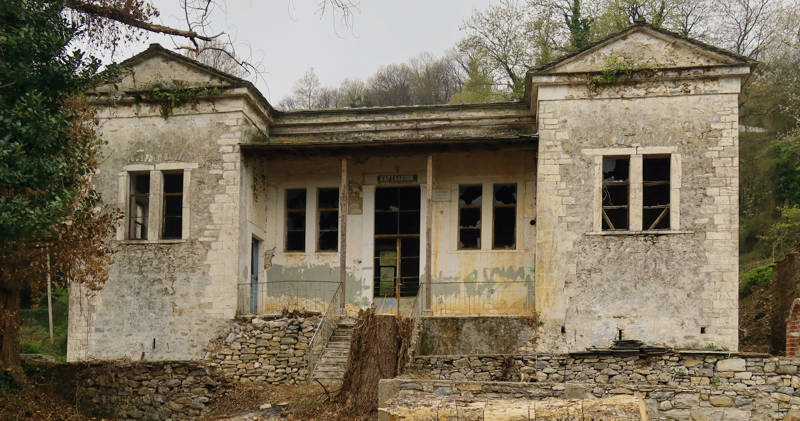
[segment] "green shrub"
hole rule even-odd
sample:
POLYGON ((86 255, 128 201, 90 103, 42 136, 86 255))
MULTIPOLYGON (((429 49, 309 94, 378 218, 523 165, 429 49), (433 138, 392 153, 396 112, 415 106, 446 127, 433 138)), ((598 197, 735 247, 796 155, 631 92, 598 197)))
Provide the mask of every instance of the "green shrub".
POLYGON ((739 280, 739 293, 740 297, 744 297, 750 295, 754 286, 765 284, 771 282, 773 275, 773 264, 768 264, 759 266, 746 272, 740 273, 739 280))

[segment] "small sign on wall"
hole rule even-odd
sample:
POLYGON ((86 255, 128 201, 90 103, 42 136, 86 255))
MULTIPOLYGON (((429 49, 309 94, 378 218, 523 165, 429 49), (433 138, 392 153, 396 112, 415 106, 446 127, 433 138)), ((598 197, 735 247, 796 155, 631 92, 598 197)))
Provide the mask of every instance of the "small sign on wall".
POLYGON ((389 174, 385 175, 378 175, 377 180, 377 184, 414 184, 418 183, 418 178, 416 174, 389 174))
POLYGON ((432 201, 437 202, 446 202, 450 201, 450 190, 448 189, 434 189, 432 192, 432 201))

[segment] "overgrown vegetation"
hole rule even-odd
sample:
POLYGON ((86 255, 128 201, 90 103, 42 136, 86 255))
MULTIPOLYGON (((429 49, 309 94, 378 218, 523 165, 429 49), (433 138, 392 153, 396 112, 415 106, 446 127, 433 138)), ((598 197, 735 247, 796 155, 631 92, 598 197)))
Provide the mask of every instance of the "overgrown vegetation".
POLYGON ((605 66, 600 74, 595 76, 591 77, 588 83, 589 88, 592 92, 596 92, 601 85, 613 84, 619 81, 620 77, 624 77, 630 78, 636 73, 640 72, 651 78, 655 74, 655 70, 647 63, 635 63, 620 56, 613 55, 607 59, 605 66))
POLYGON ((67 337, 67 323, 69 299, 67 289, 54 289, 52 296, 54 332, 54 342, 50 343, 49 328, 49 320, 46 298, 44 294, 36 303, 20 310, 21 324, 19 339, 20 353, 27 354, 40 354, 52 356, 59 361, 65 361, 66 357, 67 337))
POLYGON ((774 264, 766 264, 747 271, 740 274, 739 281, 740 282, 739 289, 740 298, 751 294, 754 287, 760 285, 766 284, 772 281, 774 264))
POLYGON ((219 95, 222 89, 219 87, 182 87, 168 88, 156 83, 147 93, 151 100, 161 103, 161 116, 166 119, 173 114, 174 109, 190 102, 195 101, 199 98, 219 95))

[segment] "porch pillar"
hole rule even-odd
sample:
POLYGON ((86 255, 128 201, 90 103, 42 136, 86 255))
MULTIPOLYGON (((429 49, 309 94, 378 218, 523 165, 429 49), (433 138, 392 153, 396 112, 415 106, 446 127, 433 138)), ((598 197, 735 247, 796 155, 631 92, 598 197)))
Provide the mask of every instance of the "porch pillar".
POLYGON ((424 313, 431 313, 432 301, 431 280, 432 282, 432 223, 433 215, 432 202, 433 180, 433 158, 432 154, 428 154, 427 159, 426 181, 427 185, 426 194, 426 244, 425 284, 425 302, 424 313))
POLYGON ((348 163, 348 158, 346 157, 341 159, 341 177, 339 207, 339 278, 341 292, 340 301, 340 308, 344 311, 346 302, 346 281, 347 277, 346 262, 346 253, 347 245, 346 241, 347 235, 347 226, 349 190, 348 173, 347 169, 348 163))

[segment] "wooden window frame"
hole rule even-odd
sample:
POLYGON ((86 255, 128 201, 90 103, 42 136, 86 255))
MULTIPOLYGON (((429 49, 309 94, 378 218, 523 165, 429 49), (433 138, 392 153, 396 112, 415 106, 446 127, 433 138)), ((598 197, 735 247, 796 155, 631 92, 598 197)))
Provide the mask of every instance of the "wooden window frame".
POLYGON ((481 250, 482 247, 481 242, 483 215, 482 209, 484 197, 483 184, 458 184, 458 194, 456 198, 458 207, 458 218, 457 241, 457 250, 481 250), (462 187, 478 187, 481 191, 481 203, 477 205, 462 205, 460 197, 462 187), (476 207, 479 211, 479 224, 477 228, 471 227, 465 228, 462 226, 461 213, 461 209, 475 209, 476 207), (477 247, 461 247, 461 235, 462 229, 475 230, 478 232, 478 242, 477 247))
MULTIPOLYGON (((162 171, 162 208, 161 225, 160 229, 161 233, 161 239, 171 240, 183 238, 184 233, 183 230, 183 222, 184 194, 185 172, 182 170, 170 170, 168 171, 162 171), (167 220, 166 209, 167 197, 181 197, 181 210, 179 218, 180 222, 181 230, 180 236, 174 236, 167 237, 166 234, 167 220), (180 192, 166 192, 166 184, 165 179, 167 175, 173 175, 176 174, 181 174, 181 185, 180 192)), ((174 215, 169 218, 176 218, 174 215)))
POLYGON ((284 244, 284 251, 290 253, 301 253, 305 251, 307 245, 305 236, 307 231, 307 225, 308 189, 306 188, 291 188, 285 190, 284 199, 285 210, 284 215, 285 219, 284 244), (303 209, 297 208, 289 208, 289 191, 303 191, 305 197, 303 209), (300 232, 302 231, 303 235, 303 249, 289 249, 289 232, 300 232), (293 213, 303 213, 303 229, 290 229, 289 224, 289 215, 293 213))
POLYGON ((317 188, 317 210, 316 214, 317 220, 317 252, 338 252, 338 237, 339 227, 338 222, 339 216, 339 187, 333 187, 327 188, 317 188), (322 208, 320 205, 320 196, 321 192, 326 190, 335 191, 337 195, 337 208, 322 208), (335 211, 337 215, 337 225, 335 229, 321 229, 321 216, 322 212, 333 212, 335 211), (336 246, 332 249, 323 249, 320 247, 322 234, 327 232, 332 232, 336 233, 337 241, 336 246))
POLYGON ((666 219, 667 227, 663 228, 655 228, 671 210, 671 191, 670 193, 672 169, 672 160, 670 154, 644 154, 642 158, 642 231, 663 231, 671 229, 671 222, 669 218, 666 219), (667 159, 668 171, 665 180, 644 181, 644 171, 646 163, 650 159, 667 159), (667 196, 669 201, 664 205, 652 205, 648 206, 644 205, 644 187, 664 185, 668 186, 667 196), (663 209, 659 215, 649 227, 644 227, 644 211, 651 209, 663 209))
POLYGON ((128 191, 128 228, 126 238, 130 240, 147 240, 149 227, 151 221, 149 221, 149 213, 151 198, 151 176, 150 172, 144 171, 129 172, 128 191), (145 214, 143 215, 144 223, 142 229, 142 234, 141 238, 134 238, 133 231, 135 220, 133 209, 135 203, 135 199, 140 197, 143 197, 147 199, 147 208, 145 214), (135 183, 135 177, 147 175, 147 193, 133 193, 133 186, 135 183))
POLYGON ((519 184, 515 182, 511 183, 496 183, 492 184, 492 194, 491 198, 492 202, 492 250, 517 250, 517 209, 519 201, 519 184), (514 208, 514 228, 512 232, 513 234, 513 246, 509 248, 500 248, 496 247, 496 237, 495 239, 496 231, 497 218, 496 216, 498 208, 514 208), (502 186, 505 185, 514 185, 516 196, 514 205, 504 204, 499 204, 495 203, 495 191, 497 186, 502 186))
POLYGON ((601 231, 628 231, 631 227, 631 155, 611 155, 607 156, 602 156, 601 165, 601 175, 605 159, 628 159, 628 175, 626 181, 606 181, 601 178, 602 182, 601 187, 601 216, 602 218, 610 228, 602 228, 602 220, 601 223, 601 231), (603 195, 608 186, 626 186, 627 196, 626 205, 603 205, 603 195), (605 209, 627 209, 627 228, 615 228, 607 214, 605 209))

